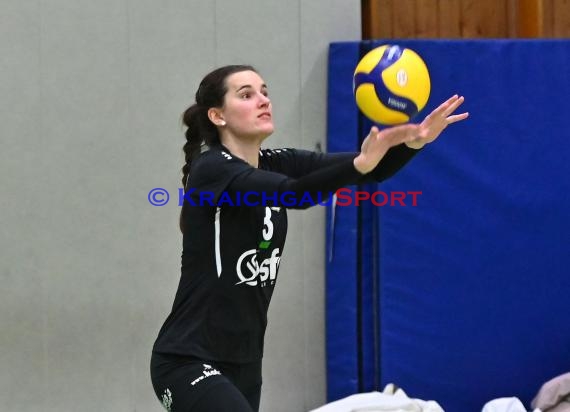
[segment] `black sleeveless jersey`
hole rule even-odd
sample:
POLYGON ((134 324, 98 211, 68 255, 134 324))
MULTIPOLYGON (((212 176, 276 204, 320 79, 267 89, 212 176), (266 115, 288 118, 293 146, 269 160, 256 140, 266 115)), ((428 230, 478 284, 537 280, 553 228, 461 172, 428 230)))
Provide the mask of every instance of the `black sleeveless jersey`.
POLYGON ((290 149, 260 150, 258 169, 253 167, 221 146, 209 148, 193 161, 186 187, 186 201, 181 215, 184 229, 181 276, 171 313, 161 328, 153 348, 154 352, 197 357, 206 360, 243 363, 261 360, 269 305, 276 282, 287 233, 287 208, 305 208, 326 199, 326 195, 345 185, 374 180, 380 181, 392 175, 413 157, 417 151, 402 145, 390 150, 375 170, 364 176, 357 172, 353 164, 356 153, 334 154, 320 154, 302 150, 290 149))

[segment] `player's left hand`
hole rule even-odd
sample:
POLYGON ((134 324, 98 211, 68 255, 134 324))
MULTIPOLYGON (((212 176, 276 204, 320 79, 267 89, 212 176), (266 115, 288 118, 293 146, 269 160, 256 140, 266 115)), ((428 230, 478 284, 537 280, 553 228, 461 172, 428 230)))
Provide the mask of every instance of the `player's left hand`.
POLYGON ((448 125, 465 119, 469 116, 468 112, 454 115, 455 110, 465 101, 463 96, 454 95, 443 103, 426 117, 419 126, 419 132, 418 137, 414 141, 405 143, 407 146, 415 149, 419 149, 425 145, 434 141, 448 125))

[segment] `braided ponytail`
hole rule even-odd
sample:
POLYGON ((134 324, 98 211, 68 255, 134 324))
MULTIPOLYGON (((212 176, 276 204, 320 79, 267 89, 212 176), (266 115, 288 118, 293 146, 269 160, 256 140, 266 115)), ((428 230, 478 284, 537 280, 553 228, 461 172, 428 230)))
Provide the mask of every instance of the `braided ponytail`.
POLYGON ((183 123, 187 128, 185 135, 187 142, 184 144, 183 149, 185 156, 185 163, 182 169, 183 176, 182 181, 183 187, 186 187, 188 177, 192 160, 198 155, 203 144, 207 144, 211 145, 219 140, 215 126, 209 120, 207 114, 207 108, 202 107, 198 104, 194 104, 187 109, 183 115, 183 123))
MULTIPOLYGON (((224 98, 227 91, 226 78, 232 74, 243 71, 256 71, 253 67, 246 65, 229 65, 217 69, 206 75, 200 84, 195 96, 196 103, 191 106, 183 113, 182 120, 187 129, 185 133, 186 141, 183 147, 185 158, 185 163, 182 169, 182 182, 185 192, 188 188, 187 185, 192 161, 200 154, 202 145, 213 146, 220 144, 220 140, 217 127, 208 119, 208 112, 209 108, 216 107, 221 108, 224 104, 224 98)), ((180 216, 180 230, 184 233, 184 218, 187 207, 184 201, 180 216)))

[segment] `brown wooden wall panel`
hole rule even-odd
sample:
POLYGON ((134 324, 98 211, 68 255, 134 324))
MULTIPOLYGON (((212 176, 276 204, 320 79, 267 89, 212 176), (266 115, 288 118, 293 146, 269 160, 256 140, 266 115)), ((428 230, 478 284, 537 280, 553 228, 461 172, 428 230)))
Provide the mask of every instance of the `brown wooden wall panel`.
POLYGON ((393 2, 393 9, 392 13, 393 21, 393 28, 392 37, 397 38, 405 38, 416 37, 415 12, 415 0, 398 0, 393 2))
POLYGON ((437 5, 438 11, 438 37, 443 38, 461 38, 461 33, 460 18, 461 14, 460 9, 460 3, 457 1, 443 0, 439 0, 437 5))
POLYGON ((570 0, 511 0, 516 2, 516 7, 513 12, 517 15, 515 21, 516 29, 514 37, 522 38, 553 37, 562 38, 570 36, 570 0))
MULTIPOLYGON (((507 0, 507 13, 508 37, 513 38, 517 37, 517 31, 518 25, 517 21, 518 15, 518 0, 507 0)), ((534 0, 529 0, 532 1, 534 0)))
POLYGON ((538 16, 540 27, 540 36, 545 37, 553 37, 554 29, 554 9, 552 0, 539 0, 539 11, 540 15, 538 16))
POLYGON ((363 38, 525 38, 548 37, 570 37, 570 0, 362 0, 363 38))
POLYGON ((392 38, 392 31, 393 33, 392 22, 393 0, 364 0, 362 3, 362 39, 373 38, 392 38))
POLYGON ((438 38, 438 2, 437 1, 416 1, 415 4, 416 30, 415 37, 422 38, 438 38))
POLYGON ((463 0, 460 7, 461 19, 461 31, 462 37, 471 38, 501 38, 508 37, 508 26, 507 1, 487 0, 463 0))
POLYGON ((542 0, 518 0, 518 7, 513 10, 516 15, 515 23, 516 27, 515 32, 517 37, 526 38, 539 37, 543 32, 543 15, 542 0))
POLYGON ((552 37, 566 37, 570 36, 570 0, 553 0, 553 30, 552 37))

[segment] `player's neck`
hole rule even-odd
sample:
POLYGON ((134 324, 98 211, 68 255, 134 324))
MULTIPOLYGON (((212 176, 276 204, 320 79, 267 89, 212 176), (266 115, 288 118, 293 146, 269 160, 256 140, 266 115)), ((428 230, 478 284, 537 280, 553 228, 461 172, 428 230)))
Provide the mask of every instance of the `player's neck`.
POLYGON ((261 140, 255 139, 238 139, 233 136, 227 135, 222 138, 222 144, 234 155, 245 161, 251 165, 256 168, 258 167, 259 155, 259 151, 261 147, 261 140))

